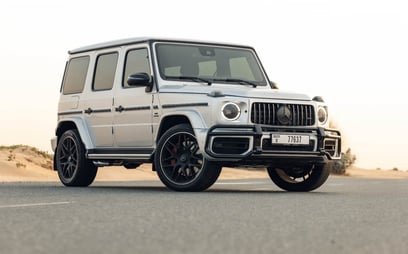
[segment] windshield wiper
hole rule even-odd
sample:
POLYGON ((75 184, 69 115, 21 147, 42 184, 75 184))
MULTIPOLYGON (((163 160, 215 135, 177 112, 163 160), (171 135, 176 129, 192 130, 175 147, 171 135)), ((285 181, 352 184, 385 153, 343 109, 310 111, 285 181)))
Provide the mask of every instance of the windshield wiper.
POLYGON ((239 84, 246 85, 250 85, 255 88, 256 86, 257 88, 257 84, 253 82, 247 80, 231 78, 228 78, 224 79, 215 79, 212 81, 218 81, 231 82, 235 82, 239 84))
POLYGON ((167 78, 173 79, 184 80, 188 80, 201 83, 203 82, 210 86, 212 83, 211 81, 203 78, 190 76, 167 76, 167 78))

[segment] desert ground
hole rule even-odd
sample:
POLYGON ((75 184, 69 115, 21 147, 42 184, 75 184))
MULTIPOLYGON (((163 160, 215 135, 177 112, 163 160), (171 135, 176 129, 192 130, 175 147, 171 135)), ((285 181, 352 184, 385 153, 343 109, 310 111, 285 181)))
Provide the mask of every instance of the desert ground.
MULTIPOLYGON (((24 182, 47 181, 59 181, 57 173, 52 170, 52 160, 50 154, 41 151, 33 147, 18 145, 19 146, 0 147, 0 182, 24 182)), ((126 181, 149 180, 158 180, 156 173, 152 171, 150 164, 144 164, 136 169, 128 170, 123 167, 107 167, 99 168, 95 181, 126 181)), ((346 175, 342 176, 333 176, 337 177, 376 178, 387 179, 408 179, 408 172, 406 171, 363 169, 355 167, 351 167, 346 170, 346 175)), ((241 169, 223 168, 220 179, 235 179, 258 178, 269 178, 265 170, 251 170, 241 169)))

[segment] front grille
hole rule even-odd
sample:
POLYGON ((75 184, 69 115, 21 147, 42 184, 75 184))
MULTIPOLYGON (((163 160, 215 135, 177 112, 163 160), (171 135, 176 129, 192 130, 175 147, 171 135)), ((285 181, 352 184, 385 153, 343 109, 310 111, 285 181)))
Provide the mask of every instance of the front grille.
POLYGON ((271 125, 278 126, 310 126, 314 125, 315 121, 315 113, 313 105, 286 104, 278 103, 263 103, 257 102, 252 104, 251 111, 251 122, 257 124, 271 125), (279 117, 278 114, 282 112, 284 108, 281 109, 281 107, 286 107, 286 121, 282 121, 279 117))

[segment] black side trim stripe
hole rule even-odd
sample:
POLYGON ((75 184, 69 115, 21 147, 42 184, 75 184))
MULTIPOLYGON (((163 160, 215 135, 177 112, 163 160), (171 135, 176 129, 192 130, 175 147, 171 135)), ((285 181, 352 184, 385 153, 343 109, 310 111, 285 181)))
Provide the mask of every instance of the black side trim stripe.
POLYGON ((152 108, 149 106, 138 106, 136 107, 125 107, 124 110, 127 111, 132 111, 145 110, 149 110, 152 108))
POLYGON ((84 113, 88 114, 97 113, 107 113, 111 112, 111 109, 93 109, 89 108, 85 110, 84 109, 84 113))
POLYGON ((112 111, 111 109, 96 109, 91 111, 93 112, 91 113, 108 113, 112 111))
POLYGON ((206 102, 204 103, 191 103, 175 104, 164 104, 163 103, 162 108, 168 108, 185 107, 193 107, 208 106, 208 103, 206 102))
POLYGON ((115 108, 115 111, 120 113, 124 111, 138 111, 145 110, 149 110, 152 108, 149 106, 144 106, 128 107, 124 107, 120 105, 120 106, 115 108))
POLYGON ((82 111, 66 111, 64 112, 58 112, 58 116, 69 115, 83 114, 82 113, 82 111))

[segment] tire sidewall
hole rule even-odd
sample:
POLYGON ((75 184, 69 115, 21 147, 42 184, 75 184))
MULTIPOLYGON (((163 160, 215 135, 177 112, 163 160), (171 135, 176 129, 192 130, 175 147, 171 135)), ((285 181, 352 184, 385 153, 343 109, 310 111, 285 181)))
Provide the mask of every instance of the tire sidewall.
POLYGON ((64 133, 59 140, 57 147, 56 156, 56 164, 59 177, 61 182, 65 185, 70 185, 76 177, 78 173, 78 169, 79 165, 77 164, 74 172, 72 176, 73 177, 67 178, 65 177, 62 171, 62 168, 60 162, 61 151, 63 142, 67 139, 69 139, 73 140, 76 147, 78 160, 80 160, 79 147, 78 143, 78 139, 74 132, 75 131, 69 130, 64 133))
POLYGON ((273 182, 279 187, 287 191, 300 192, 306 192, 314 190, 320 187, 328 178, 330 171, 325 164, 315 164, 311 174, 305 181, 295 183, 289 182, 282 178, 276 170, 276 168, 270 167, 267 170, 270 177, 273 182))

